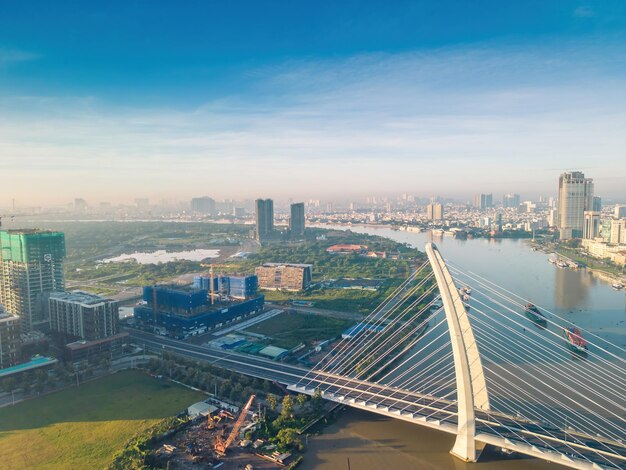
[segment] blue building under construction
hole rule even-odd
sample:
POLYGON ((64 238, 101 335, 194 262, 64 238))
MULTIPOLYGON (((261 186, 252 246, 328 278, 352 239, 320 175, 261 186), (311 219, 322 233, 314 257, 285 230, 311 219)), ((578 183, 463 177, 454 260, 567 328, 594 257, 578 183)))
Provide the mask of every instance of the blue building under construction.
MULTIPOLYGON (((213 278, 213 286, 214 292, 222 297, 228 297, 238 299, 247 299, 256 296, 258 292, 258 277, 255 275, 230 275, 228 276, 217 276, 213 278)), ((211 280, 210 276, 195 276, 193 286, 198 289, 205 289, 210 290, 211 280)))
POLYGON ((211 300, 209 290, 201 288, 159 285, 143 287, 143 302, 134 308, 134 319, 144 324, 149 324, 166 329, 169 335, 179 338, 184 338, 192 335, 201 334, 252 314, 262 311, 264 306, 264 296, 260 295, 237 301, 218 299, 211 300))

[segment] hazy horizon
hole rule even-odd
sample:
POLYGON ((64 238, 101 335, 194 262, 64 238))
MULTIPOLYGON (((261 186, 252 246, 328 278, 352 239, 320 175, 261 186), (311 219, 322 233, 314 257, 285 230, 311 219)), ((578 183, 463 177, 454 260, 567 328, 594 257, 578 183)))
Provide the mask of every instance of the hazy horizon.
POLYGON ((626 182, 626 4, 618 1, 509 4, 495 1, 481 3, 480 9, 461 2, 399 2, 391 6, 378 3, 316 5, 314 12, 304 3, 262 5, 248 1, 226 5, 192 4, 177 8, 161 2, 113 2, 105 5, 70 5, 35 2, 4 8, 0 28, 0 207, 21 206, 63 205, 79 197, 91 202, 130 202, 136 198, 184 200, 205 195, 218 199, 347 199, 384 194, 437 195, 462 199, 479 192, 556 195, 559 173, 579 169, 594 180, 596 194, 607 199, 623 199, 626 182))

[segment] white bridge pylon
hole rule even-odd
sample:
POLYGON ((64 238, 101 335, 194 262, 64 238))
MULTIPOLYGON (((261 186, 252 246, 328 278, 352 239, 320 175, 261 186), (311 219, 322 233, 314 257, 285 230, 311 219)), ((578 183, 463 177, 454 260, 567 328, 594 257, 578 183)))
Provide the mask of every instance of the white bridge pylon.
POLYGON ((454 361, 457 390, 458 412, 458 422, 457 437, 451 453, 466 462, 476 462, 485 445, 476 441, 476 424, 475 412, 476 408, 486 411, 490 409, 487 389, 481 360, 467 312, 453 279, 437 247, 432 243, 427 243, 426 252, 436 279, 444 308, 449 331, 454 361))

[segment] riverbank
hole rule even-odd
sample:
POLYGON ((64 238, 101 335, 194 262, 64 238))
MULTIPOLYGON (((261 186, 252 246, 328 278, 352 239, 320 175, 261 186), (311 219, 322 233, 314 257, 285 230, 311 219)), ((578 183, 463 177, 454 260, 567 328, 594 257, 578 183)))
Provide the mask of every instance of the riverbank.
POLYGON ((606 268, 594 266, 604 262, 588 255, 582 255, 573 249, 564 247, 557 244, 550 243, 546 244, 539 241, 530 242, 531 246, 539 247, 545 252, 551 252, 559 257, 564 259, 572 263, 585 265, 582 269, 589 273, 593 276, 609 284, 617 283, 626 284, 626 274, 619 272, 617 267, 612 270, 607 270, 606 268))
MULTIPOLYGON (((476 464, 465 463, 453 457, 449 452, 453 445, 455 437, 449 434, 358 410, 346 408, 320 434, 309 438, 306 452, 298 470, 337 470, 344 469, 377 470, 383 469, 406 470, 424 469, 431 470, 468 470, 476 468, 476 464)), ((510 470, 542 470, 555 469, 561 467, 535 459, 518 456, 505 456, 493 448, 487 448, 481 457, 479 469, 496 470, 503 468, 510 470)))

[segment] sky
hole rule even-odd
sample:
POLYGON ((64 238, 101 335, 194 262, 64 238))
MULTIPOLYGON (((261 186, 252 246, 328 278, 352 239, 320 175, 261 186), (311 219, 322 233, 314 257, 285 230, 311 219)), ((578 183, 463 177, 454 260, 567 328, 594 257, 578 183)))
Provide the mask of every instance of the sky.
POLYGON ((166 2, 159 1, 57 2, 3 0, 0 17, 0 207, 15 199, 17 205, 65 204, 80 196, 90 203, 131 201, 140 197, 184 200, 200 194, 220 198, 348 198, 404 192, 421 196, 467 197, 476 192, 516 192, 529 196, 556 193, 558 175, 564 170, 581 170, 594 179, 597 194, 607 198, 626 199, 626 2, 621 0, 577 1, 418 1, 370 2, 292 1, 166 2))

